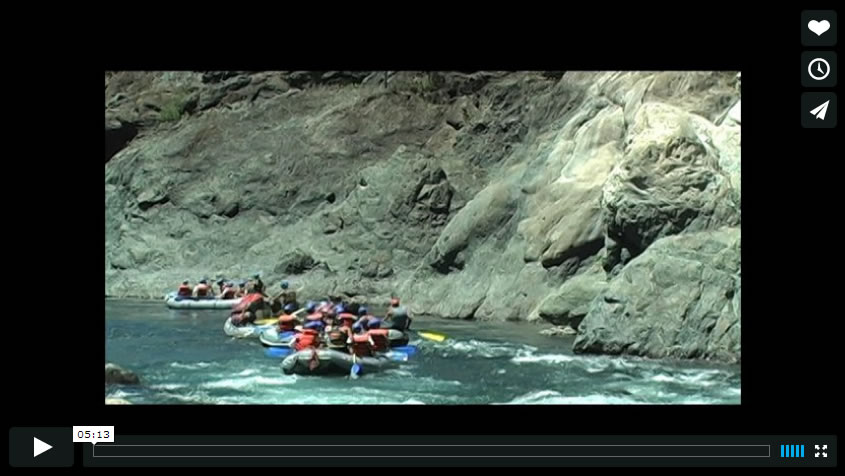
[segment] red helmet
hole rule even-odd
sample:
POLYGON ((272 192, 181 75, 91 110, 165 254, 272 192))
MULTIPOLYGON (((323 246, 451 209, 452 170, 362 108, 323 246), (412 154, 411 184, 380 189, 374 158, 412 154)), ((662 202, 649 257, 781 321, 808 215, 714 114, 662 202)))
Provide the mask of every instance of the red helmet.
POLYGON ((399 306, 400 302, 399 298, 395 297, 393 297, 392 299, 391 297, 390 305, 393 307, 395 307, 399 306))

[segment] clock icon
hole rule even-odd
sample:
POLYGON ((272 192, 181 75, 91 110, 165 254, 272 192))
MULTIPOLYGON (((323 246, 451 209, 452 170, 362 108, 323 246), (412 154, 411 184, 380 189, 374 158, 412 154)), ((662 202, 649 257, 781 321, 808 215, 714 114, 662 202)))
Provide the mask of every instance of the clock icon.
POLYGON ((821 58, 816 58, 809 62, 808 71, 811 78, 818 81, 823 80, 829 76, 830 72, 830 65, 825 59, 821 58))

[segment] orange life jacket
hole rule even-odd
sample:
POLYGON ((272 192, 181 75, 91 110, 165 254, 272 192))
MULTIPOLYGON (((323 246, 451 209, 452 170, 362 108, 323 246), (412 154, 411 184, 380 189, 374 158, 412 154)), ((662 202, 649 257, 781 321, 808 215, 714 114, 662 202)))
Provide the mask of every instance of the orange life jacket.
POLYGON ((236 294, 235 290, 231 287, 227 287, 223 289, 222 296, 223 299, 234 299, 236 294))
POLYGON ((211 289, 208 285, 204 284, 199 284, 194 289, 198 297, 202 297, 206 296, 211 293, 211 289))
POLYGON ((320 342, 319 334, 316 330, 310 329, 304 329, 301 333, 297 335, 296 340, 294 346, 297 351, 301 351, 302 350, 310 347, 317 348, 320 342))
POLYGON ((258 293, 251 293, 243 298, 233 309, 233 313, 240 313, 248 309, 252 304, 258 302, 264 298, 258 293))
POLYGON ((388 329, 374 329, 368 331, 365 335, 369 336, 371 345, 371 350, 374 352, 384 352, 389 350, 388 329))
POLYGON ((365 334, 355 335, 352 338, 352 343, 350 347, 351 352, 355 355, 360 357, 371 356, 372 354, 369 336, 365 334))
POLYGON ((294 315, 288 314, 284 314, 279 317, 279 327, 282 332, 293 331, 298 321, 294 315))
POLYGON ((356 316, 352 314, 348 313, 341 313, 338 317, 338 319, 341 323, 341 325, 349 327, 353 326, 352 325, 356 320, 356 316))

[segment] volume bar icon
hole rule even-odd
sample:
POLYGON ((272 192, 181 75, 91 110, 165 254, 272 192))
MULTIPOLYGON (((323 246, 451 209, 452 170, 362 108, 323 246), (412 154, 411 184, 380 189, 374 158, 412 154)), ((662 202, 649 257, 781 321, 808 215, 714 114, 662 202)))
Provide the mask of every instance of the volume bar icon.
POLYGON ((804 458, 804 445, 781 445, 781 458, 804 458))

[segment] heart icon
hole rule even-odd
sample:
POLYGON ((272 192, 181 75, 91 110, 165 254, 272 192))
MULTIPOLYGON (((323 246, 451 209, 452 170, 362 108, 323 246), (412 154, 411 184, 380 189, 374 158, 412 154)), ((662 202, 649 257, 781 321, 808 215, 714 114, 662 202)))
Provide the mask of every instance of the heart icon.
POLYGON ((820 36, 824 33, 830 29, 830 23, 826 20, 820 21, 813 20, 808 23, 808 27, 811 31, 820 36))

